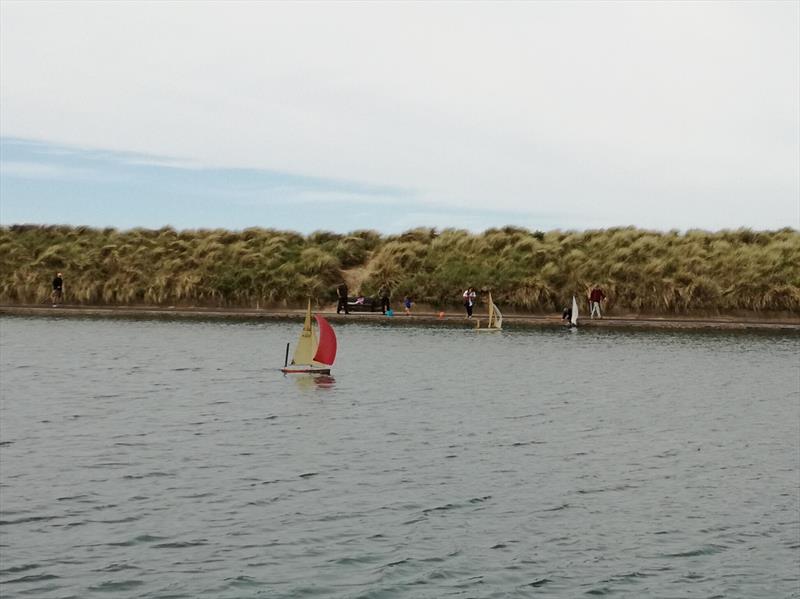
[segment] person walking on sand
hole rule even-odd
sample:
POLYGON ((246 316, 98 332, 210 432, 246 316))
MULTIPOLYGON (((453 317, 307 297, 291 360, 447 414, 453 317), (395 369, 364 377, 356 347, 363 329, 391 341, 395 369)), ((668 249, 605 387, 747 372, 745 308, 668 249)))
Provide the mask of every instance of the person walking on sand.
POLYGON ((342 283, 336 288, 337 294, 337 314, 340 314, 343 309, 345 314, 349 314, 347 299, 348 289, 346 283, 342 283))
POLYGON ((62 273, 58 272, 54 278, 52 282, 52 288, 53 290, 51 296, 52 302, 52 306, 56 307, 59 302, 62 301, 63 295, 63 282, 62 273))
POLYGON ((596 284, 592 290, 591 290, 589 298, 591 309, 590 318, 594 318, 596 312, 598 318, 602 319, 601 308, 601 303, 605 298, 606 296, 602 289, 598 286, 596 284))
POLYGON ((386 315, 386 311, 390 309, 390 293, 389 289, 387 285, 383 285, 379 292, 380 300, 381 304, 382 314, 386 315))
POLYGON ((463 293, 463 298, 467 316, 465 318, 472 318, 474 304, 476 299, 476 293, 473 287, 469 286, 463 293))
POLYGON ((405 315, 411 315, 411 308, 413 304, 413 303, 410 297, 406 296, 405 295, 403 302, 405 315))

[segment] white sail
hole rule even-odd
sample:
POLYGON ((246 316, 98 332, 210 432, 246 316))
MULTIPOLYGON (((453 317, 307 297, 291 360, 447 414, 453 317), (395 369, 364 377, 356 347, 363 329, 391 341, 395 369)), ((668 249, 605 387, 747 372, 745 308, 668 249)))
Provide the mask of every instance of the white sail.
POLYGON ((498 329, 502 329, 502 324, 503 316, 497 306, 492 302, 491 306, 493 314, 493 321, 490 321, 489 326, 498 329))
POLYGON ((572 303, 572 312, 570 321, 573 326, 577 326, 578 321, 579 311, 578 304, 575 296, 573 294, 572 303))

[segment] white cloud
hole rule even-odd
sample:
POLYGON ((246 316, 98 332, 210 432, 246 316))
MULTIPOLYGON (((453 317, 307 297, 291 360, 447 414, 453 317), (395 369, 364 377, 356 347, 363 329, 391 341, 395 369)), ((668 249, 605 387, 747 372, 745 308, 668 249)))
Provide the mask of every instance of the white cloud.
POLYGON ((415 199, 457 208, 578 213, 588 222, 653 226, 798 226, 800 120, 800 3, 273 3, 3 3, 0 24, 0 134, 163 156, 211 166, 258 168, 414 190, 415 199))
POLYGON ((104 177, 102 173, 89 169, 77 167, 71 167, 59 165, 24 161, 2 161, 0 164, 0 176, 27 179, 85 180, 100 180, 104 177))
POLYGON ((121 160, 125 164, 135 166, 149 166, 187 170, 199 170, 203 168, 201 164, 195 161, 188 160, 174 159, 166 157, 134 157, 121 160))
POLYGON ((238 205, 247 206, 266 206, 275 207, 289 205, 296 206, 301 211, 309 211, 309 206, 328 205, 339 205, 349 210, 358 205, 379 206, 388 206, 399 203, 397 199, 390 194, 368 193, 361 193, 356 191, 318 190, 305 189, 300 186, 276 186, 232 195, 238 205))

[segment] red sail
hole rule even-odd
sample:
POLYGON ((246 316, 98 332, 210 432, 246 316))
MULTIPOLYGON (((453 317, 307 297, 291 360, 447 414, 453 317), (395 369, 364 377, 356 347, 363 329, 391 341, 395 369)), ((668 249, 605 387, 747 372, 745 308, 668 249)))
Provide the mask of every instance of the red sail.
POLYGON ((314 361, 322 364, 333 365, 337 350, 337 343, 335 333, 330 325, 324 317, 315 314, 315 318, 319 329, 319 338, 317 351, 313 359, 314 361))

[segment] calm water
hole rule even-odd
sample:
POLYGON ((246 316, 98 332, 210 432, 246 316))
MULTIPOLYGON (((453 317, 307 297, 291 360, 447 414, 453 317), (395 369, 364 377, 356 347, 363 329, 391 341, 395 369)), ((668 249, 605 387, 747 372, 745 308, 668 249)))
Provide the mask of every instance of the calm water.
POLYGON ((523 330, 481 335, 462 329, 338 325, 340 353, 332 378, 286 377, 279 372, 286 341, 295 340, 299 324, 1 318, 0 505, 0 593, 5 599, 28 597, 286 597, 387 598, 624 596, 629 597, 800 597, 800 337, 730 334, 523 330))

